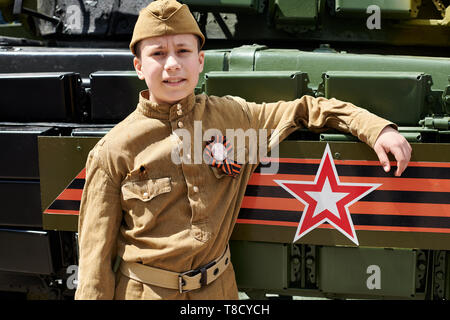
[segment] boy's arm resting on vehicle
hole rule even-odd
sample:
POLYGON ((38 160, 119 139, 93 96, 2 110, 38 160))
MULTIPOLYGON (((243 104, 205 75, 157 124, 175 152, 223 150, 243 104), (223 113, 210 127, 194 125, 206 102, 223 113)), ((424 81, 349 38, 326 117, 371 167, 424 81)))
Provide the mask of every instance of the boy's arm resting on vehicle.
POLYGON ((250 126, 254 128, 275 129, 278 134, 278 140, 281 141, 298 128, 304 127, 317 132, 323 131, 328 127, 354 135, 374 149, 384 169, 389 169, 386 152, 392 152, 399 164, 396 175, 400 174, 406 167, 410 159, 411 147, 404 137, 398 133, 397 128, 395 124, 351 103, 338 100, 334 98, 328 99, 322 97, 316 98, 306 95, 298 99, 291 101, 281 101, 273 103, 265 103, 259 104, 248 102, 240 98, 234 97, 250 114, 250 126))
POLYGON ((78 231, 79 237, 79 261, 78 284, 75 299, 110 299, 114 298, 115 275, 112 269, 112 264, 116 254, 116 247, 118 232, 122 217, 120 198, 120 189, 114 183, 103 167, 96 147, 90 152, 86 166, 86 180, 81 202, 78 231))

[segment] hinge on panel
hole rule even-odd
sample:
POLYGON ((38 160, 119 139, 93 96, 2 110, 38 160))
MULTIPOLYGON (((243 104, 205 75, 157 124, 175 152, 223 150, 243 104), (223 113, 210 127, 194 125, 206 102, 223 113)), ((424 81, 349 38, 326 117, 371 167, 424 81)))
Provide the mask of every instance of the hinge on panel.
POLYGON ((419 124, 423 127, 429 129, 445 130, 449 130, 450 126, 450 117, 438 117, 435 116, 431 117, 426 117, 422 120, 419 121, 419 124))
MULTIPOLYGON (((442 97, 442 99, 444 107, 444 111, 448 114, 450 114, 450 85, 447 85, 443 92, 442 97)), ((449 82, 450 80, 450 75, 449 77, 449 82)))
POLYGON ((424 293, 427 283, 427 260, 428 262, 427 254, 428 253, 423 250, 418 250, 417 252, 416 267, 416 281, 415 290, 416 294, 419 293, 424 293))
POLYGON ((290 286, 294 288, 309 289, 317 289, 317 267, 316 269, 317 253, 316 246, 312 245, 297 245, 293 244, 291 248, 291 269, 290 286))
POLYGON ((440 13, 443 18, 445 17, 446 6, 445 5, 442 1, 443 0, 432 0, 432 1, 434 4, 436 8, 440 13))
POLYGON ((295 245, 295 244, 291 246, 291 278, 289 282, 294 283, 294 287, 296 286, 302 288, 302 280, 301 282, 302 276, 302 268, 301 245, 295 245))
POLYGON ((446 283, 446 279, 449 275, 446 275, 446 251, 441 250, 434 252, 434 262, 433 279, 434 277, 433 286, 433 299, 444 299, 445 297, 446 283))
POLYGON ((316 246, 312 245, 309 245, 305 246, 306 251, 305 254, 305 265, 306 271, 305 269, 306 279, 305 284, 307 288, 313 288, 317 287, 317 280, 316 263, 317 259, 316 254, 316 246))

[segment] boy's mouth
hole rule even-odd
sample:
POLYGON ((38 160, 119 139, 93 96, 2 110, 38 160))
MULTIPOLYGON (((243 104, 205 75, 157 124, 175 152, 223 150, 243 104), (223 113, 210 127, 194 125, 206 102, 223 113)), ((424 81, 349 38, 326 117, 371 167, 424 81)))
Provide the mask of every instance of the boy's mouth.
POLYGON ((175 86, 181 84, 187 80, 183 78, 170 78, 172 79, 167 79, 163 80, 163 84, 164 83, 170 86, 175 86))

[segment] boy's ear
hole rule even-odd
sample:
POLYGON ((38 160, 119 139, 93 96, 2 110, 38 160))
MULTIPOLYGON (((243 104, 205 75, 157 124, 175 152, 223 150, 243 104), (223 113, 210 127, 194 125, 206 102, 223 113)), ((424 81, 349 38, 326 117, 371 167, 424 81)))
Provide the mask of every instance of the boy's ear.
POLYGON ((138 77, 140 80, 144 80, 145 79, 142 71, 142 65, 140 59, 139 59, 136 57, 134 57, 133 62, 134 67, 137 73, 138 77))
POLYGON ((204 66, 204 61, 205 55, 204 51, 200 51, 199 54, 199 72, 200 74, 203 70, 204 66))

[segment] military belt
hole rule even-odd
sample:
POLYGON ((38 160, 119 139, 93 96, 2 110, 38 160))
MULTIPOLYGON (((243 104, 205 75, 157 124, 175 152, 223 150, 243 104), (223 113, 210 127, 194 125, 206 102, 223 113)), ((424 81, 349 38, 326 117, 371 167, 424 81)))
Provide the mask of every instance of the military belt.
POLYGON ((198 289, 211 283, 219 277, 226 269, 230 263, 230 252, 228 244, 227 248, 222 256, 199 268, 179 273, 152 267, 139 263, 122 261, 120 265, 120 270, 122 274, 132 279, 143 283, 171 289, 178 289, 179 292, 182 293, 198 289))

